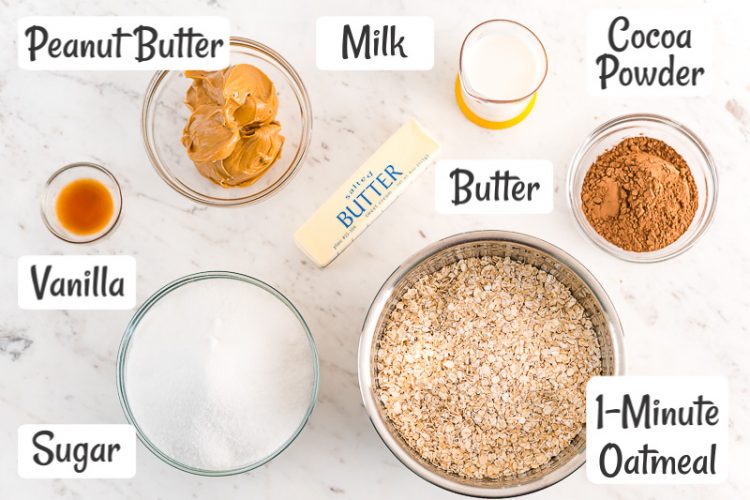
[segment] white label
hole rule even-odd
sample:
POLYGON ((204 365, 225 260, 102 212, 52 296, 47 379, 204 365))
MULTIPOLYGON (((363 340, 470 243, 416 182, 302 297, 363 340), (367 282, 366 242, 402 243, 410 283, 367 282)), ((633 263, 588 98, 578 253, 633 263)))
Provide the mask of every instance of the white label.
POLYGON ((20 426, 18 430, 18 475, 23 478, 133 478, 136 472, 136 434, 133 426, 121 424, 111 425, 45 425, 29 424, 20 426))
POLYGON ((18 21, 18 62, 21 69, 40 70, 183 70, 187 69, 218 70, 229 65, 229 21, 225 18, 209 16, 132 16, 36 16, 23 18, 18 21))
POLYGON ((715 484, 725 480, 728 472, 728 385, 725 377, 594 377, 587 384, 586 466, 588 478, 593 482, 601 484, 715 484))
POLYGON ((435 168, 435 204, 437 212, 445 214, 543 214, 553 211, 553 164, 545 160, 440 160, 435 168))
POLYGON ((316 19, 316 60, 319 70, 430 70, 434 63, 434 23, 432 18, 417 16, 327 16, 316 19))
POLYGON ((65 309, 96 310, 132 309, 136 304, 136 263, 134 257, 121 255, 109 256, 69 255, 71 256, 24 256, 18 259, 18 304, 21 309, 35 309, 58 310, 65 309))
POLYGON ((593 95, 625 96, 704 96, 710 93, 712 52, 711 45, 711 16, 703 9, 657 10, 595 10, 588 17, 587 70, 587 86, 593 95))

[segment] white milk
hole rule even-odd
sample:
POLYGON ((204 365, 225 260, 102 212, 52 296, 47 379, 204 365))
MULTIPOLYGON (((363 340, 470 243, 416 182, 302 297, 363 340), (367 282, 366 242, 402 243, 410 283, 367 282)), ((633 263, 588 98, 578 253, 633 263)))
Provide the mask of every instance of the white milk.
POLYGON ((510 33, 500 32, 485 35, 469 45, 464 52, 463 68, 466 81, 474 91, 484 97, 494 100, 514 100, 526 96, 535 90, 543 75, 544 70, 543 61, 527 40, 510 33))
POLYGON ((529 104, 532 94, 542 82, 546 74, 547 64, 546 54, 541 43, 530 30, 519 24, 503 20, 496 20, 481 24, 469 33, 464 43, 461 56, 461 70, 462 96, 465 104, 473 113, 486 120, 498 122, 512 119, 521 114, 529 104), (505 101, 500 103, 489 101, 505 101))

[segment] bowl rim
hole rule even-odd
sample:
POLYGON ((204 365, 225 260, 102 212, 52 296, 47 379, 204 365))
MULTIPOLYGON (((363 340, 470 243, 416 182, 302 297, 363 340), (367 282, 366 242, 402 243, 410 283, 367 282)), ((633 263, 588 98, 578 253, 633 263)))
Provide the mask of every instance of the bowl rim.
MULTIPOLYGON (((719 190, 718 168, 713 157, 704 142, 690 129, 682 124, 662 115, 646 113, 633 113, 615 117, 601 124, 586 136, 570 160, 566 181, 568 194, 567 203, 575 219, 580 232, 591 242, 611 255, 628 262, 648 264, 662 262, 678 256, 692 248, 711 225, 715 217, 719 190), (688 240, 676 245, 679 239, 663 248, 649 252, 633 252, 625 250, 605 240, 601 241, 593 237, 596 232, 591 226, 577 203, 578 194, 574 187, 576 174, 585 168, 587 172, 591 165, 583 165, 582 159, 597 142, 601 136, 616 126, 639 121, 643 121, 662 126, 682 136, 695 146, 702 156, 707 172, 706 181, 712 193, 707 193, 706 213, 695 233, 688 240), (671 247, 671 251, 663 252, 671 247)), ((701 215, 697 211, 693 220, 701 215)))
POLYGON ((123 204, 123 197, 120 184, 116 177, 107 169, 101 165, 96 163, 83 161, 84 162, 76 162, 67 164, 52 173, 45 183, 40 201, 40 209, 43 222, 46 228, 56 237, 66 242, 79 245, 89 244, 100 240, 111 234, 118 225, 121 219, 123 204), (116 209, 113 213, 113 217, 104 230, 98 233, 94 233, 88 237, 84 236, 79 239, 74 239, 66 234, 57 230, 50 219, 45 209, 50 193, 50 189, 53 182, 61 175, 69 171, 78 168, 88 168, 96 170, 109 179, 114 187, 114 190, 108 188, 113 197, 113 201, 117 201, 116 205, 116 209))
POLYGON ((309 421, 317 402, 320 385, 320 364, 317 346, 309 326, 299 311, 289 299, 274 287, 254 277, 231 271, 205 271, 187 275, 172 281, 155 292, 139 307, 127 325, 122 337, 118 351, 116 365, 116 382, 119 401, 128 423, 134 427, 139 440, 150 451, 165 463, 179 470, 199 476, 214 477, 224 477, 248 472, 268 463, 288 448, 296 439, 309 421), (138 423, 131 409, 125 385, 127 355, 132 339, 141 320, 156 303, 176 289, 194 282, 215 279, 227 279, 239 281, 264 290, 279 300, 294 314, 302 326, 308 340, 313 364, 313 386, 310 396, 310 402, 304 416, 295 430, 274 452, 259 460, 242 466, 224 470, 207 470, 187 465, 172 458, 156 446, 147 436, 138 423))
POLYGON ((371 423, 384 444, 401 463, 418 476, 434 485, 451 492, 481 498, 505 498, 536 492, 557 483, 579 469, 585 462, 585 446, 564 465, 531 483, 497 488, 467 485, 456 482, 433 472, 411 457, 389 431, 377 410, 379 404, 374 394, 374 381, 371 377, 371 351, 378 321, 388 300, 404 277, 424 261, 452 247, 469 243, 492 241, 521 245, 544 253, 568 268, 588 287, 601 306, 607 324, 612 345, 613 376, 625 375, 624 335, 621 323, 613 304, 603 287, 587 268, 564 250, 542 239, 518 232, 495 230, 479 230, 460 233, 441 239, 428 245, 408 258, 387 278, 373 300, 365 318, 358 348, 358 380, 363 403, 371 423))
POLYGON ((311 103, 307 89, 298 73, 290 63, 276 51, 261 43, 244 37, 230 36, 230 48, 235 47, 259 52, 273 60, 290 79, 301 111, 302 131, 299 145, 284 174, 270 185, 259 192, 231 199, 207 195, 188 186, 172 175, 160 160, 154 146, 155 142, 152 131, 152 109, 156 101, 156 93, 161 84, 168 75, 182 72, 174 70, 157 71, 152 77, 148 85, 141 108, 141 134, 148 158, 159 176, 175 191, 192 200, 210 206, 237 206, 258 202, 268 198, 282 189, 297 173, 308 152, 311 140, 313 123, 311 103))

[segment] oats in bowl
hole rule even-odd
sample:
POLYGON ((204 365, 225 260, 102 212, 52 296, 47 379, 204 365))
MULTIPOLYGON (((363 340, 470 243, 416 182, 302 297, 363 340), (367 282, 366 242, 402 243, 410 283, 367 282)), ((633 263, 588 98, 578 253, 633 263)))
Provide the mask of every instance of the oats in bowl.
POLYGON ((448 473, 471 479, 494 479, 517 475, 544 465, 564 450, 581 431, 585 423, 585 386, 590 377, 602 374, 600 343, 589 316, 568 287, 540 268, 498 255, 463 258, 422 276, 412 285, 407 287, 385 321, 375 357, 376 370, 375 393, 391 423, 404 441, 425 460, 448 473))

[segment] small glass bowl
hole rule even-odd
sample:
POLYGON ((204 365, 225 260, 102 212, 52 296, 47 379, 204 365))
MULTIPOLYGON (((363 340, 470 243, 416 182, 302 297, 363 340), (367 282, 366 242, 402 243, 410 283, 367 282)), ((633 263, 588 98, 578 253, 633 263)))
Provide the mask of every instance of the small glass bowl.
POLYGON ((45 184, 41 202, 41 208, 42 220, 51 233, 62 240, 71 243, 79 244, 90 243, 101 239, 113 231, 119 222, 122 210, 122 195, 120 186, 113 174, 103 167, 97 164, 86 162, 67 164, 52 174, 45 184), (113 205, 113 214, 108 224, 99 232, 83 235, 74 233, 65 228, 59 221, 56 211, 56 202, 61 190, 72 181, 85 178, 93 179, 102 183, 109 191, 112 197, 113 205))
POLYGON ((257 202, 276 192, 292 178, 306 155, 311 137, 312 119, 311 105, 305 86, 295 70, 281 55, 262 44, 245 38, 231 37, 230 64, 250 63, 263 71, 275 85, 279 100, 277 119, 281 125, 281 132, 285 139, 281 155, 266 173, 256 182, 249 186, 224 188, 201 175, 181 144, 182 131, 190 115, 190 111, 184 102, 186 92, 192 82, 180 71, 159 71, 152 77, 143 102, 141 124, 144 143, 152 164, 161 178, 176 191, 190 199, 205 204, 219 206, 231 206, 257 202))
POLYGON ((684 126, 666 117, 650 114, 632 114, 615 118, 596 128, 584 141, 571 160, 567 178, 569 204, 579 226, 588 238, 600 247, 616 257, 627 261, 643 263, 661 262, 681 254, 693 246, 709 226, 714 216, 717 201, 718 183, 717 169, 713 158, 704 144, 693 132, 684 126), (608 241, 596 232, 587 219, 582 208, 581 192, 586 173, 599 155, 613 147, 627 137, 646 136, 663 141, 683 157, 690 169, 698 189, 698 209, 687 231, 671 244, 661 249, 649 252, 635 252, 626 250, 608 241))
POLYGON ((225 271, 207 271, 184 276, 162 287, 141 305, 128 324, 122 338, 117 357, 116 380, 119 400, 128 422, 135 427, 139 440, 155 455, 165 463, 179 470, 197 475, 211 477, 221 477, 245 473, 257 468, 269 462, 289 447, 306 425, 315 407, 319 390, 320 378, 319 357, 315 341, 309 328, 303 317, 289 299, 273 287, 258 279, 238 273, 225 271), (149 438, 142 428, 133 412, 127 391, 127 368, 129 352, 138 335, 138 327, 151 310, 160 306, 161 301, 180 288, 204 280, 233 280, 267 292, 290 310, 300 323, 309 343, 313 378, 309 404, 305 413, 298 426, 276 450, 261 459, 228 470, 210 470, 198 468, 178 461, 162 450, 149 438))

